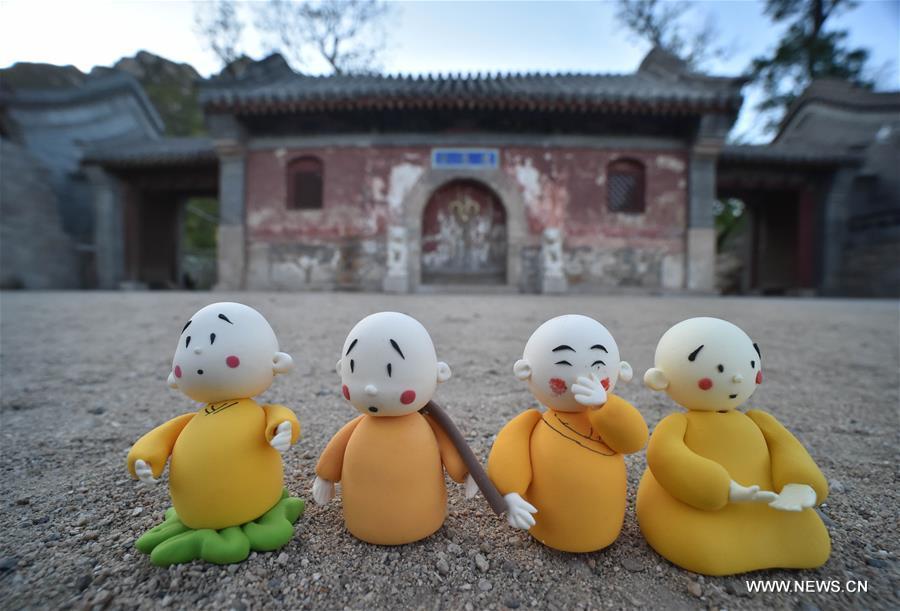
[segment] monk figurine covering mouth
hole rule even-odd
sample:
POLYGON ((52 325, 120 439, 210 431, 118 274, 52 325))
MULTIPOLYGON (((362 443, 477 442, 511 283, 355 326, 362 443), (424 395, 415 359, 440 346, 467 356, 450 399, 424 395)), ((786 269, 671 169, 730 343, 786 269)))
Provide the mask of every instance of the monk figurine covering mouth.
POLYGON ((513 368, 516 378, 526 382, 535 398, 547 410, 529 409, 507 423, 498 435, 489 456, 488 474, 506 499, 523 499, 537 508, 536 521, 529 534, 547 546, 570 552, 590 552, 609 546, 618 536, 623 525, 626 503, 626 472, 623 455, 639 451, 647 440, 647 427, 638 410, 613 392, 619 379, 628 382, 633 374, 630 365, 620 359, 618 346, 609 331, 597 321, 582 315, 565 315, 546 321, 529 338, 522 357, 513 368))
POLYGON ((802 444, 770 414, 756 409, 742 413, 736 409, 748 400, 763 380, 761 349, 737 325, 716 318, 692 318, 674 325, 660 338, 655 355, 655 366, 647 371, 643 380, 652 390, 664 391, 687 412, 667 415, 656 427, 647 448, 647 467, 639 487, 636 509, 640 527, 649 544, 667 560, 690 571, 712 575, 724 575, 771 568, 815 568, 825 563, 830 555, 830 537, 814 506, 826 500, 828 490, 825 478, 802 444))
MULTIPOLYGON (((487 477, 480 478, 480 467, 446 415, 431 401, 438 385, 452 377, 449 365, 438 361, 431 337, 421 323, 403 313, 381 312, 365 317, 349 332, 336 367, 342 382, 341 395, 361 413, 337 432, 324 449, 316 467, 313 497, 322 506, 335 497, 335 482, 341 482, 344 521, 351 534, 366 542, 384 545, 399 545, 423 539, 440 528, 447 516, 447 494, 444 482, 444 469, 455 482, 464 483, 474 477, 489 484, 487 477)), ((483 489, 495 510, 506 510, 518 520, 533 521, 526 503, 497 503, 494 490, 483 489)))

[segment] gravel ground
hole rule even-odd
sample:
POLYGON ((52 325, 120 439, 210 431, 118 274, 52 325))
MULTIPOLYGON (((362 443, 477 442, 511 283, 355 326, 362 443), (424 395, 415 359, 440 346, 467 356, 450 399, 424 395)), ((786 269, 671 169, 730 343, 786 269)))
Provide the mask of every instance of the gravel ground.
POLYGON ((0 607, 345 608, 628 608, 641 606, 689 608, 898 608, 900 604, 897 462, 900 373, 898 303, 818 300, 479 296, 402 296, 351 294, 265 294, 93 293, 7 293, 0 295, 2 386, 2 454, 0 460, 0 607), (493 515, 482 497, 466 502, 461 487, 449 481, 449 516, 443 528, 425 541, 392 549, 363 544, 344 531, 337 501, 322 509, 310 503, 293 540, 280 552, 252 556, 243 564, 221 567, 199 563, 160 569, 132 547, 137 536, 160 521, 168 502, 165 485, 145 489, 128 478, 123 462, 129 446, 147 430, 192 407, 187 399, 165 387, 172 352, 185 318, 207 303, 231 298, 253 305, 266 315, 298 366, 292 374, 279 377, 263 399, 291 405, 303 424, 303 438, 286 456, 286 486, 309 501, 315 459, 333 433, 356 412, 339 397, 339 382, 332 369, 346 332, 363 315, 388 308, 407 312, 425 323, 455 376, 437 394, 483 460, 500 426, 535 402, 510 371, 531 331, 550 316, 571 312, 592 315, 608 325, 638 375, 619 392, 641 410, 651 427, 676 408, 664 395, 650 392, 638 381, 651 362, 656 340, 672 323, 694 315, 714 315, 734 321, 760 343, 765 359, 766 382, 749 403, 772 412, 805 443, 831 483, 831 496, 821 510, 833 537, 833 554, 826 566, 814 571, 767 571, 749 575, 754 579, 865 581, 868 593, 748 593, 744 577, 706 578, 683 571, 657 556, 642 539, 632 510, 637 481, 646 464, 643 452, 628 457, 629 507, 622 535, 614 545, 600 552, 574 556, 544 548, 493 515))

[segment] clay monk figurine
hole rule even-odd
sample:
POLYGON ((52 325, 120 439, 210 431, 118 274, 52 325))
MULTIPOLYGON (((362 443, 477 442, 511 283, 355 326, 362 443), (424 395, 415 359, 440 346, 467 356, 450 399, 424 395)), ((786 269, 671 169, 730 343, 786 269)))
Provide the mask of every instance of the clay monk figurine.
POLYGON ((711 318, 693 318, 676 324, 663 335, 656 348, 655 367, 647 371, 643 380, 653 390, 664 391, 687 412, 667 415, 655 428, 647 452, 648 467, 640 483, 636 508, 640 527, 649 544, 666 559, 690 571, 711 575, 724 575, 769 568, 813 568, 824 564, 830 555, 830 539, 823 522, 812 507, 824 501, 828 492, 824 476, 801 443, 770 414, 755 409, 742 413, 736 409, 749 399, 763 379, 760 349, 741 329, 727 321, 711 318))
POLYGON ((582 315, 565 315, 546 321, 530 337, 525 347, 523 358, 514 364, 515 377, 527 383, 535 398, 546 410, 531 409, 518 415, 499 432, 489 457, 488 475, 506 499, 522 498, 537 508, 536 522, 529 534, 546 545, 567 552, 589 552, 609 546, 618 536, 623 524, 626 505, 626 470, 623 455, 640 451, 647 439, 647 426, 639 412, 629 403, 612 393, 619 379, 628 381, 632 374, 631 367, 620 359, 618 346, 609 331, 597 321, 582 315))
POLYGON ((283 487, 282 454, 299 438, 300 426, 292 410, 280 405, 260 405, 251 398, 267 390, 276 374, 288 372, 294 366, 290 356, 280 351, 276 336, 266 319, 254 309, 238 303, 214 303, 196 312, 181 331, 168 380, 170 386, 204 405, 199 411, 176 417, 141 437, 128 453, 127 468, 133 477, 147 483, 158 482, 170 457, 169 486, 173 507, 166 514, 166 520, 140 538, 135 545, 150 556, 153 564, 166 565, 200 559, 215 563, 230 563, 244 560, 252 550, 271 551, 285 545, 293 535, 293 524, 303 512, 303 500, 289 497, 283 487))
MULTIPOLYGON (((439 383, 447 381, 451 375, 450 366, 437 360, 435 349, 427 330, 416 320, 404 314, 393 312, 381 312, 366 317, 353 328, 344 343, 337 369, 342 381, 342 394, 361 414, 338 431, 323 450, 317 465, 312 497, 322 506, 335 496, 335 482, 341 482, 344 521, 351 534, 366 542, 384 545, 399 545, 423 539, 440 528, 447 515, 447 494, 444 481, 444 469, 456 483, 468 482, 467 488, 472 491, 470 469, 481 469, 450 421, 431 400, 439 383)), ((524 503, 507 504, 500 498, 500 507, 493 505, 496 511, 505 509, 518 521, 534 523, 524 503)), ((497 493, 481 488, 487 498, 497 493)))

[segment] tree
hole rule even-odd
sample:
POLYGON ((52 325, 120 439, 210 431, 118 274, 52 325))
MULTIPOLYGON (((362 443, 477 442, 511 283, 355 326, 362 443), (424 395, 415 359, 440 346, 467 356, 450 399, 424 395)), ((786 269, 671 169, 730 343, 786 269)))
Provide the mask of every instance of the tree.
POLYGON ((708 15, 701 26, 693 28, 686 25, 694 6, 686 1, 666 0, 619 0, 616 16, 620 23, 629 29, 632 34, 682 59, 693 69, 698 69, 712 60, 723 58, 728 55, 728 51, 714 42, 720 35, 712 17, 708 15))
POLYGON ((371 71, 378 69, 378 57, 384 47, 385 36, 381 25, 389 10, 388 5, 379 0, 311 0, 303 2, 293 2, 289 0, 271 0, 257 7, 257 27, 269 41, 272 50, 279 52, 296 66, 308 66, 310 62, 310 51, 324 60, 335 74, 371 71))
POLYGON ((790 24, 773 53, 755 58, 751 65, 751 77, 764 90, 765 98, 756 108, 769 116, 765 127, 771 131, 777 128, 783 115, 797 97, 814 79, 830 77, 846 80, 864 88, 871 88, 874 84, 864 76, 869 53, 865 48, 850 49, 846 47, 847 30, 825 30, 826 21, 842 12, 856 7, 856 0, 767 0, 765 13, 776 24, 790 24))
POLYGON ((195 15, 195 31, 206 43, 209 48, 226 67, 241 56, 240 46, 243 30, 243 22, 238 18, 236 3, 232 0, 211 0, 198 3, 195 15))

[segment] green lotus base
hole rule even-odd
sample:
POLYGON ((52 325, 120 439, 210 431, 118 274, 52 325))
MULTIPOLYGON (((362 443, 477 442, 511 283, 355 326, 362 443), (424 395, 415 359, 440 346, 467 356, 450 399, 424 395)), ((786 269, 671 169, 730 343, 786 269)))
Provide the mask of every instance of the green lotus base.
POLYGON ((280 548, 289 542, 294 532, 293 525, 303 513, 306 503, 301 499, 288 496, 288 491, 284 490, 280 501, 261 517, 245 524, 219 530, 209 529, 192 529, 181 523, 173 507, 166 510, 164 522, 148 531, 138 539, 135 545, 139 551, 150 554, 151 563, 160 566, 184 563, 199 559, 216 564, 227 564, 240 562, 246 559, 252 551, 272 551, 280 548))

